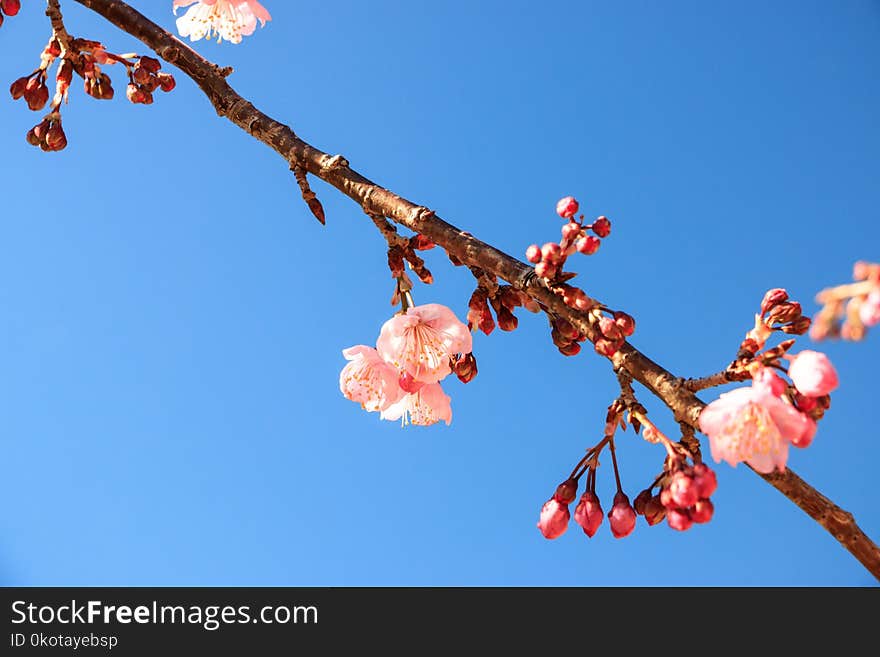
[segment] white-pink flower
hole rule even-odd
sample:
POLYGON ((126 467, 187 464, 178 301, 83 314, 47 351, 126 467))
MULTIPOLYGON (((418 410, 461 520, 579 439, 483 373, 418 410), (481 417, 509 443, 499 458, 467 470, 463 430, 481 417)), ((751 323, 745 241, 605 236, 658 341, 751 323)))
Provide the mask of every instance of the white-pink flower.
POLYGON ((472 338, 468 327, 460 321, 450 309, 440 304, 427 304, 409 308, 406 312, 389 319, 382 327, 377 343, 377 350, 384 359, 400 371, 409 373, 416 382, 435 383, 451 373, 450 356, 460 353, 470 353, 472 349, 472 338))
POLYGON ((404 425, 409 424, 424 426, 428 426, 443 420, 449 426, 452 417, 451 404, 451 398, 445 394, 439 383, 431 383, 423 386, 416 392, 407 394, 381 412, 381 418, 387 420, 401 420, 404 425))
POLYGON ((175 21, 180 35, 194 41, 204 38, 210 38, 216 33, 218 40, 226 40, 235 44, 241 43, 242 37, 254 33, 258 19, 263 27, 271 18, 269 12, 256 0, 173 0, 173 9, 176 14, 178 8, 194 5, 175 21))
POLYGON ((343 350, 343 354, 348 361, 340 375, 340 389, 345 397, 360 404, 367 412, 383 411, 396 402, 405 394, 398 384, 398 372, 384 361, 374 348, 363 345, 359 345, 343 350))
POLYGON ((733 466, 744 460, 758 472, 769 473, 775 468, 781 471, 785 470, 789 443, 799 446, 807 446, 816 428, 814 421, 775 395, 770 386, 759 381, 748 387, 740 388, 724 394, 703 409, 699 419, 700 430, 709 437, 712 456, 716 462, 725 461, 733 466))

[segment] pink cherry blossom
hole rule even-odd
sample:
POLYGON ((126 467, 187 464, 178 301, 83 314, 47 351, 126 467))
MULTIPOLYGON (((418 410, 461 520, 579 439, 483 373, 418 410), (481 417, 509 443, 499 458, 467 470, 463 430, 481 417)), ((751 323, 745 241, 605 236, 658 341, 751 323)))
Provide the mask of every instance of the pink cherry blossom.
POLYGON ((430 383, 422 386, 417 392, 406 394, 382 411, 381 418, 387 420, 401 420, 404 425, 409 424, 421 426, 428 426, 443 420, 449 426, 452 417, 451 404, 451 398, 445 394, 439 383, 430 383))
POLYGON ((818 397, 828 394, 838 386, 838 376, 832 364, 825 354, 810 350, 804 350, 791 357, 791 362, 788 373, 798 391, 804 395, 811 397, 818 397))
POLYGON ((759 384, 725 393, 702 410, 699 421, 701 431, 709 437, 712 456, 716 462, 725 461, 734 466, 741 461, 745 461, 760 473, 770 473, 775 468, 784 471, 787 459, 789 443, 800 443, 807 434, 815 431, 815 424, 805 415, 773 394, 768 387, 759 384))
POLYGON ((269 12, 256 0, 174 0, 173 7, 175 14, 179 7, 186 7, 194 4, 176 22, 180 35, 194 41, 204 38, 210 38, 216 33, 218 40, 226 40, 235 44, 241 43, 242 37, 254 33, 258 19, 263 27, 271 18, 269 12))
POLYGON ((406 313, 400 314, 388 320, 382 327, 377 343, 377 350, 384 359, 400 371, 409 373, 416 382, 435 383, 451 373, 450 356, 459 353, 470 353, 472 349, 472 338, 467 326, 461 322, 449 308, 440 304, 426 304, 409 308, 406 313))
POLYGON ((859 316, 862 322, 865 326, 870 327, 880 324, 880 289, 876 289, 868 295, 859 307, 859 316))
POLYGON ((590 491, 586 491, 582 495, 580 500, 576 507, 574 516, 576 521, 582 528, 584 532, 588 537, 592 538, 597 531, 603 520, 603 511, 601 507, 600 501, 596 495, 590 491))
POLYGON ((340 375, 340 389, 345 397, 361 404, 364 409, 371 412, 385 410, 405 394, 398 385, 398 372, 384 361, 375 349, 364 345, 358 345, 342 351, 345 358, 350 361, 343 369, 340 375))

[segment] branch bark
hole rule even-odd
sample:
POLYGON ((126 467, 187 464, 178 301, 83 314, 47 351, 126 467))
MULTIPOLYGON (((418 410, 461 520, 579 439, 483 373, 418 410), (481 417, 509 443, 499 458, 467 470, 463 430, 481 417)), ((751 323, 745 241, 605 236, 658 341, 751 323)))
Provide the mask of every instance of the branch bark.
MULTIPOLYGON (((75 0, 149 46, 159 57, 180 69, 202 89, 218 113, 279 154, 291 168, 298 167, 325 181, 352 199, 369 214, 384 216, 431 239, 465 264, 492 273, 541 302, 551 311, 569 321, 592 341, 597 338, 586 313, 570 308, 535 275, 533 268, 444 221, 428 208, 412 202, 373 182, 351 168, 344 157, 323 152, 299 138, 290 127, 266 115, 238 93, 225 81, 231 70, 212 63, 121 0, 75 0)), ((859 528, 852 515, 835 504, 790 470, 761 477, 791 500, 823 527, 880 581, 880 548, 859 528)), ((610 359, 615 371, 624 370, 662 400, 674 414, 675 420, 697 429, 699 415, 705 404, 677 377, 627 343, 610 359)))

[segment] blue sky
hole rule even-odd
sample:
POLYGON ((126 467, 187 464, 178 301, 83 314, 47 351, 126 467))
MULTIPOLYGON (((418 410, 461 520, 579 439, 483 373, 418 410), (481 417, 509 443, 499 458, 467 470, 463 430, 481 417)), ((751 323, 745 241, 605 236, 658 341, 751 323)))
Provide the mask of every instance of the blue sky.
MULTIPOLYGON (((717 467, 716 519, 685 533, 639 523, 632 537, 615 541, 606 523, 591 541, 575 526, 557 541, 545 541, 534 526, 541 505, 599 433, 617 385, 605 361, 589 354, 564 359, 550 343, 545 320, 525 313, 516 332, 474 336, 480 375, 466 387, 451 380, 452 426, 404 429, 365 413, 338 393, 343 347, 374 341, 392 310, 382 237, 353 203, 319 182, 315 185, 329 216, 324 229, 310 216, 282 159, 216 115, 194 85, 180 75, 178 88, 149 107, 87 99, 76 83, 64 113, 68 150, 48 156, 25 144, 24 134, 40 117, 7 97, 0 99, 3 206, 0 228, 0 426, 4 473, 0 480, 0 584, 13 585, 872 585, 875 580, 821 528, 746 468, 717 467)), ((265 1, 275 20, 239 46, 198 43, 205 56, 235 68, 232 86, 322 150, 343 153, 357 170, 513 255, 558 236, 555 200, 574 193, 588 215, 608 214, 614 231, 596 256, 576 262, 586 292, 637 317, 636 346, 677 374, 698 376, 720 369, 732 358, 765 289, 783 285, 812 312, 815 291, 849 279, 855 259, 879 260, 880 5, 870 1, 837 3, 360 2, 308 3, 265 1)), ((861 343, 823 343, 843 382, 811 448, 792 452, 791 467, 855 516, 869 536, 880 537, 874 464, 880 457, 873 418, 880 335, 861 343)), ((0 29, 0 81, 33 71, 48 32, 40 3, 31 3, 0 29)), ((417 303, 442 302, 463 316, 474 281, 436 250, 426 255, 437 283, 414 291, 417 303)), ((628 433, 618 442, 624 488, 634 496, 659 470, 662 452, 628 433)), ((138 43, 68 0, 63 4, 71 33, 103 40, 111 52, 144 51, 138 43)), ((133 3, 171 29, 170 0, 133 3)), ((671 433, 675 424, 657 403, 642 395, 656 422, 671 433)), ((613 475, 603 467, 598 487, 607 511, 613 495, 613 475)))

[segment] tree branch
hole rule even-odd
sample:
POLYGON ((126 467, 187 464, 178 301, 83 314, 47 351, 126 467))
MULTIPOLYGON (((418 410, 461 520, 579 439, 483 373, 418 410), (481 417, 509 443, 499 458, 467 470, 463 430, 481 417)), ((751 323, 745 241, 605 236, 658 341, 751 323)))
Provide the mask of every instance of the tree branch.
MULTIPOLYGON (((301 140, 290 127, 269 117, 234 91, 225 78, 231 72, 212 63, 121 0, 76 0, 153 49, 159 57, 179 68, 201 88, 219 114, 274 150, 293 168, 298 167, 325 181, 352 199, 369 214, 383 216, 429 238, 463 263, 490 272, 531 296, 557 315, 566 319, 593 342, 599 338, 590 321, 589 314, 571 308, 535 274, 533 268, 444 221, 428 208, 409 201, 374 183, 350 167, 345 158, 328 154, 301 140)), ((880 549, 857 525, 852 515, 836 505, 790 470, 761 477, 785 495, 830 533, 876 577, 880 580, 880 549)), ((676 420, 698 429, 698 417, 705 404, 678 378, 627 343, 610 359, 615 370, 623 369, 663 401, 672 411, 676 420)))

